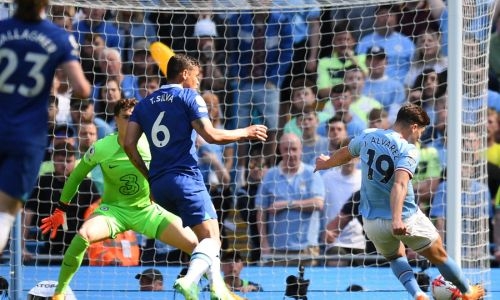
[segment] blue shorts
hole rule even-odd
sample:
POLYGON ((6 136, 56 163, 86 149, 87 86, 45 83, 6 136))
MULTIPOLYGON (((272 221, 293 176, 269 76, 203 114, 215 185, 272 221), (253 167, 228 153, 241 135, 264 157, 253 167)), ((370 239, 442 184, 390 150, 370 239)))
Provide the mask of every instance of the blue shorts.
POLYGON ((45 151, 43 147, 30 147, 26 146, 10 147, 0 147, 0 190, 12 197, 23 201, 24 202, 30 197, 33 190, 44 155, 45 151))
POLYGON ((161 177, 154 180, 151 184, 151 191, 154 197, 154 201, 165 209, 179 216, 183 222, 183 226, 187 226, 192 227, 200 224, 204 221, 211 219, 217 219, 217 215, 209 194, 204 183, 201 173, 200 171, 189 174, 166 174, 161 177))

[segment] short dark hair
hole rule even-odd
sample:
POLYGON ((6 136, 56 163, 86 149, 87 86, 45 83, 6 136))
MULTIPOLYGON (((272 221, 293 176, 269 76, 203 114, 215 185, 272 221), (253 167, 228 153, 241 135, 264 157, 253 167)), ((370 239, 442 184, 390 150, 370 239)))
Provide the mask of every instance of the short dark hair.
POLYGON ((351 88, 347 85, 343 83, 341 83, 333 86, 330 91, 330 94, 334 93, 337 94, 341 94, 345 92, 350 92, 351 94, 351 88))
POLYGON ((237 250, 230 250, 226 251, 223 251, 222 255, 221 256, 221 262, 238 262, 243 261, 242 257, 239 251, 237 250))
POLYGON ((184 54, 176 54, 170 58, 167 64, 167 72, 166 76, 167 80, 174 80, 182 71, 186 70, 190 70, 201 65, 199 63, 196 59, 184 54))
POLYGON ((400 109, 397 114, 396 123, 399 123, 409 125, 416 124, 420 127, 426 126, 430 124, 430 119, 428 115, 424 109, 420 106, 413 104, 404 104, 400 109))
POLYGON ((114 108, 114 116, 119 116, 120 112, 123 110, 129 109, 135 107, 136 103, 137 105, 137 100, 134 98, 128 98, 124 99, 120 99, 116 104, 114 108))
POLYGON ((388 116, 388 114, 386 110, 382 108, 374 108, 369 112, 368 116, 368 120, 371 121, 375 121, 380 120, 383 118, 387 118, 388 116))
POLYGON ((76 151, 75 146, 70 143, 66 142, 62 143, 55 143, 54 145, 53 154, 51 155, 55 156, 59 156, 70 157, 76 156, 76 151))
POLYGON ((315 95, 317 92, 317 87, 315 83, 311 80, 303 76, 302 76, 293 80, 291 86, 292 87, 292 91, 298 90, 306 88, 310 88, 313 92, 315 95))
POLYGON ((335 24, 333 28, 333 33, 335 34, 347 32, 352 33, 354 30, 352 26, 349 21, 345 20, 343 21, 341 21, 335 22, 335 24))
POLYGON ((17 6, 15 14, 16 17, 24 21, 33 22, 37 21, 41 19, 40 12, 42 8, 46 8, 49 4, 49 0, 15 0, 14 2, 17 6))

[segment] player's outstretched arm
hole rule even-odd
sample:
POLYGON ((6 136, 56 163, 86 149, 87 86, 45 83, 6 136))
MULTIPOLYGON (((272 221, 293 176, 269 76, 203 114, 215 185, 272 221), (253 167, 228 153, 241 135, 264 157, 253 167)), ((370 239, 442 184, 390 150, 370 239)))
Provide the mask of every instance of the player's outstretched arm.
POLYGON ((130 121, 128 124, 125 138, 123 148, 133 165, 142 173, 145 178, 149 178, 149 174, 148 169, 146 165, 137 148, 138 142, 143 132, 141 127, 137 122, 130 121))
POLYGON ((214 128, 211 122, 208 118, 201 118, 193 121, 191 123, 196 132, 202 136, 204 140, 209 143, 216 144, 225 144, 245 139, 265 141, 267 138, 267 127, 263 125, 252 125, 248 127, 239 129, 231 130, 227 130, 214 128))
POLYGON ((331 156, 332 157, 321 154, 316 160, 315 172, 320 170, 324 170, 345 164, 352 160, 354 157, 350 152, 347 147, 342 147, 331 156))
POLYGON ((72 89, 73 96, 84 99, 89 97, 91 92, 91 87, 84 74, 81 64, 77 60, 73 60, 62 64, 63 71, 67 74, 70 85, 72 89))

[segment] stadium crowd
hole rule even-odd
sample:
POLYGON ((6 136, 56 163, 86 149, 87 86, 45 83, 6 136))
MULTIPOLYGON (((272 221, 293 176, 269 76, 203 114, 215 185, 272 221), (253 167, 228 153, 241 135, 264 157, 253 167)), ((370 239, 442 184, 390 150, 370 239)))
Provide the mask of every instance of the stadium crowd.
MULTIPOLYGON (((269 129, 267 142, 240 142, 222 146, 209 144, 199 136, 196 146, 203 178, 217 211, 223 239, 223 251, 235 250, 228 237, 231 226, 243 226, 248 233, 248 242, 240 250, 249 264, 264 262, 276 265, 302 264, 340 266, 356 263, 338 258, 344 254, 375 254, 373 247, 366 239, 354 205, 361 185, 361 175, 356 161, 336 169, 313 173, 316 156, 334 152, 365 128, 390 128, 400 107, 409 102, 421 105, 431 118, 431 124, 425 131, 419 144, 420 162, 412 182, 421 209, 434 221, 444 240, 446 193, 447 106, 454 104, 447 94, 448 13, 444 0, 424 0, 395 5, 323 10, 306 8, 293 11, 283 11, 279 9, 234 11, 229 13, 149 11, 109 11, 99 8, 81 8, 69 6, 52 6, 48 13, 51 20, 73 34, 80 47, 81 63, 87 78, 93 85, 92 97, 84 100, 73 98, 64 73, 56 72, 49 109, 49 128, 46 153, 38 181, 24 211, 25 263, 34 262, 34 254, 63 255, 84 219, 103 193, 103 173, 95 168, 81 184, 68 212, 68 231, 59 230, 54 240, 40 233, 41 219, 50 215, 59 199, 65 180, 94 142, 115 131, 116 125, 113 113, 117 101, 124 98, 142 99, 165 83, 163 75, 153 59, 148 46, 159 40, 177 53, 185 53, 199 60, 202 69, 200 89, 214 127, 232 129, 263 123, 269 129)), ((484 75, 485 57, 483 20, 466 18, 464 25, 472 33, 464 42, 472 59, 467 59, 470 84, 476 84, 463 95, 463 175, 470 179, 463 186, 464 214, 478 215, 470 208, 483 196, 492 201, 482 214, 489 217, 491 254, 500 264, 500 29, 500 14, 495 12, 490 43, 488 75, 484 75), (487 151, 482 153, 479 133, 472 129, 478 118, 478 95, 487 95, 487 151), (483 176, 482 155, 487 157, 488 185, 471 179, 483 176)), ((96 263, 103 251, 89 251, 88 259, 92 264, 140 265, 182 262, 187 256, 163 244, 127 232, 118 236, 118 242, 104 243, 98 247, 116 248, 117 257, 96 263)), ((313 4, 315 0, 287 0, 298 5, 313 4)), ((470 14, 480 14, 483 8, 479 5, 470 14)))

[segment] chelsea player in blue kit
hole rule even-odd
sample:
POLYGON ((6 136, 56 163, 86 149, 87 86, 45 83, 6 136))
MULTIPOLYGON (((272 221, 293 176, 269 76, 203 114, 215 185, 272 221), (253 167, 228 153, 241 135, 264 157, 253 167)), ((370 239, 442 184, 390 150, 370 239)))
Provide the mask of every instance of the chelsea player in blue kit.
POLYGON ((86 80, 79 61, 79 49, 74 37, 58 26, 42 18, 48 5, 49 0, 15 0, 17 7, 13 17, 0 21, 0 162, 0 253, 4 250, 14 219, 33 189, 44 154, 47 139, 49 94, 56 68, 61 67, 67 75, 73 91, 73 96, 85 98, 90 94, 90 85, 86 80))
POLYGON ((355 157, 361 157, 362 181, 360 210, 363 220, 365 233, 374 244, 378 252, 384 256, 390 263, 393 272, 409 293, 417 300, 425 300, 429 298, 420 288, 414 276, 405 254, 405 244, 428 259, 431 263, 435 265, 446 280, 450 281, 458 287, 462 293, 461 299, 468 300, 480 299, 485 295, 484 288, 480 285, 469 286, 460 268, 452 258, 448 257, 440 237, 436 229, 429 219, 420 211, 416 202, 411 181, 419 160, 418 151, 414 144, 418 141, 424 129, 430 122, 428 115, 421 107, 411 104, 403 106, 399 111, 393 129, 367 129, 353 139, 348 146, 341 148, 330 157, 322 155, 316 159, 316 170, 323 170, 345 164, 355 157))
POLYGON ((190 226, 197 236, 199 243, 192 253, 189 269, 185 277, 177 279, 173 287, 189 300, 198 300, 197 285, 202 275, 206 273, 210 281, 211 291, 211 299, 216 300, 238 299, 236 295, 232 295, 227 288, 220 273, 220 238, 216 212, 198 167, 195 140, 198 133, 209 143, 224 144, 245 139, 254 139, 262 141, 267 140, 267 128, 262 125, 253 125, 245 128, 230 130, 214 129, 208 115, 208 110, 205 102, 198 92, 200 67, 198 62, 186 55, 175 55, 169 61, 167 67, 167 84, 141 101, 135 108, 128 125, 124 148, 131 161, 149 180, 153 197, 158 204, 181 217, 184 226, 190 226), (137 142, 144 132, 149 142, 152 156, 149 171, 137 150, 137 142))

